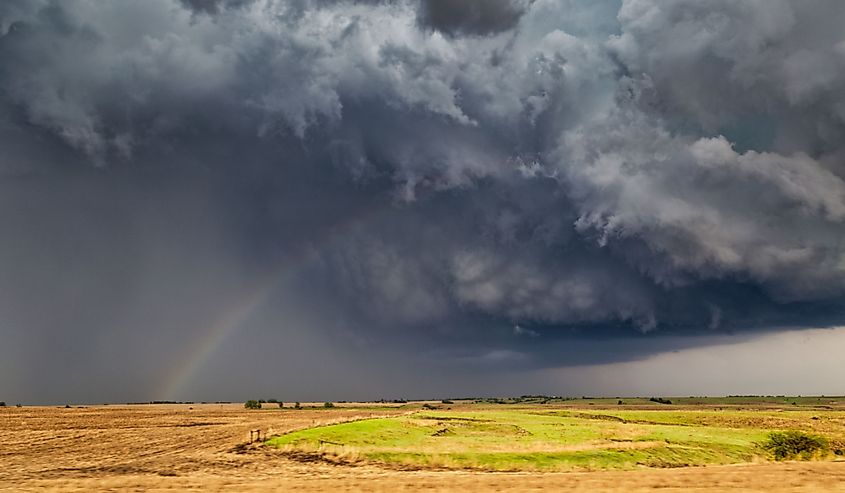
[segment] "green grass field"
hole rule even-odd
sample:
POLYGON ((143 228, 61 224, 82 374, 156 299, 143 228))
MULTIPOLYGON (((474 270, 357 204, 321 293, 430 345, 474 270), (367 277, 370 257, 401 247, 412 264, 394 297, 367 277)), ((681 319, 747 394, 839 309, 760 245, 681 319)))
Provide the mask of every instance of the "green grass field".
POLYGON ((845 411, 810 409, 707 409, 695 406, 674 406, 670 409, 613 408, 603 403, 576 408, 533 405, 457 406, 453 409, 421 410, 398 417, 372 419, 307 429, 271 438, 267 444, 295 453, 352 463, 372 462, 394 467, 473 469, 500 471, 544 471, 586 469, 627 469, 639 467, 674 467, 773 460, 772 451, 766 447, 771 433, 780 430, 798 430, 810 436, 820 437, 829 447, 812 453, 813 458, 836 458, 845 442, 845 411))

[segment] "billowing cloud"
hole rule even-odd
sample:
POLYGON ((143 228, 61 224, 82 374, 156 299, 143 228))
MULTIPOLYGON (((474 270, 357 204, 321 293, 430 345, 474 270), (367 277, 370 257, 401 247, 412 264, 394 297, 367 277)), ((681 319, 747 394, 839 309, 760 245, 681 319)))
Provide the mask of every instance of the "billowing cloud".
POLYGON ((815 0, 800 5, 789 1, 759 2, 713 2, 675 1, 663 2, 644 0, 624 2, 619 14, 622 32, 608 40, 608 46, 634 78, 648 85, 650 95, 643 106, 671 120, 673 124, 695 125, 706 133, 729 132, 744 147, 750 144, 784 152, 832 153, 840 150, 839 136, 843 130, 842 83, 845 73, 845 54, 839 26, 845 18, 845 12, 835 1, 815 0))
POLYGON ((238 312, 237 326, 261 328, 268 341, 282 333, 315 349, 333 340, 345 348, 411 352, 428 361, 486 361, 484 355, 519 355, 494 359, 500 367, 566 364, 592 354, 601 361, 634 359, 666 347, 648 338, 790 326, 840 323, 845 289, 845 104, 844 7, 834 0, 742 2, 677 0, 567 1, 138 0, 109 4, 85 0, 11 0, 0 5, 0 188, 4 189, 0 226, 9 240, 0 245, 0 322, 4 335, 34 355, 39 341, 54 332, 75 341, 101 341, 77 354, 134 340, 147 330, 169 346, 186 348, 216 322, 238 312), (548 342, 566 338, 612 339, 642 336, 644 342, 593 353, 548 342), (45 317, 43 305, 57 306, 56 317, 45 317))
POLYGON ((575 224, 578 230, 594 237, 599 246, 613 248, 613 243, 632 238, 647 245, 650 253, 646 256, 628 256, 658 284, 671 286, 703 279, 747 278, 769 290, 779 300, 801 300, 842 296, 843 252, 838 243, 844 232, 845 182, 816 160, 803 153, 788 155, 750 150, 739 154, 723 136, 694 139, 675 136, 638 115, 614 114, 597 125, 568 132, 562 142, 560 159, 565 163, 562 174, 582 212, 575 224))

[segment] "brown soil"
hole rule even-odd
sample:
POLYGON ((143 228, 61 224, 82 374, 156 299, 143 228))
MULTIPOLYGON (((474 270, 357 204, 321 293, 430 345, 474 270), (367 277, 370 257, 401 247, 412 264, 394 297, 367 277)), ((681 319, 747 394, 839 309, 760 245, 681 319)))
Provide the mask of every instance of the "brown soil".
POLYGON ((319 424, 400 413, 398 409, 387 407, 370 411, 349 409, 277 410, 246 411, 238 404, 99 406, 73 409, 40 407, 0 408, 0 491, 182 491, 186 490, 269 491, 567 491, 762 491, 771 492, 794 491, 845 491, 845 462, 770 463, 696 468, 532 474, 440 471, 397 471, 363 465, 355 467, 300 460, 256 444, 247 446, 250 430, 259 429, 268 435, 319 424))

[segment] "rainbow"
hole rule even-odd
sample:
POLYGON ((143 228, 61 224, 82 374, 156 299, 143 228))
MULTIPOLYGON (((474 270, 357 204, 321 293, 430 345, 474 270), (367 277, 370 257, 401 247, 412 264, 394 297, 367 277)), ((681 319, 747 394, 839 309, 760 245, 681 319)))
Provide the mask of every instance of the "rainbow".
POLYGON ((232 333, 236 332, 251 315, 265 302, 275 289, 285 278, 285 273, 289 271, 290 262, 282 262, 272 270, 270 275, 262 276, 262 279, 204 330, 203 335, 196 341, 188 355, 177 368, 172 377, 167 380, 165 386, 156 394, 162 396, 160 400, 181 400, 178 396, 183 394, 190 383, 205 365, 218 348, 222 346, 232 333))
POLYGON ((257 281, 250 289, 203 330, 183 361, 155 394, 159 400, 181 400, 189 385, 206 365, 209 360, 234 332, 240 329, 253 313, 263 305, 274 291, 281 284, 302 265, 318 255, 319 250, 340 235, 358 226, 378 213, 379 209, 372 207, 354 215, 349 219, 328 227, 312 241, 284 258, 257 281))

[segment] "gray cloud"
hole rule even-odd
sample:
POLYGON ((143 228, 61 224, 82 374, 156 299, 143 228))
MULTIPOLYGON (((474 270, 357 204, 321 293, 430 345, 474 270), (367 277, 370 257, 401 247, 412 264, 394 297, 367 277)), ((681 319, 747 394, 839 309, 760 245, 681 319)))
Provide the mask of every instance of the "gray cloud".
MULTIPOLYGON (((8 239, 0 246, 2 334, 34 356, 45 340, 65 341, 67 364, 94 374, 104 359, 79 362, 108 348, 150 340, 167 347, 165 369, 239 300, 274 285, 238 324, 244 335, 219 355, 233 369, 253 341, 262 341, 298 361, 296 345, 331 354, 363 375, 377 373, 365 359, 412 353, 431 372, 461 369, 483 381, 483 372, 636 358, 677 345, 689 334, 838 323, 845 282, 842 88, 845 60, 839 2, 814 0, 798 9, 793 2, 602 1, 456 2, 153 0, 100 4, 41 0, 3 2, 0 11, 0 182, 4 191, 0 225, 8 239)), ((138 353, 128 379, 162 378, 138 353)))
POLYGON ((619 14, 623 32, 608 41, 609 47, 622 61, 635 79, 644 81, 652 92, 648 107, 677 123, 692 123, 709 133, 741 131, 743 126, 768 122, 774 129, 772 137, 762 150, 824 154, 839 151, 838 135, 843 131, 842 79, 845 74, 845 61, 840 26, 845 15, 840 5, 834 1, 814 0, 800 5, 790 1, 760 2, 625 2, 619 14))
POLYGON ((723 136, 694 139, 672 136, 665 128, 650 126, 650 122, 624 113, 611 115, 599 124, 567 133, 562 143, 565 180, 579 199, 581 214, 575 225, 580 231, 594 235, 598 245, 607 246, 620 238, 635 238, 648 244, 652 251, 666 256, 636 259, 657 283, 671 286, 708 278, 748 277, 769 289, 777 298, 795 300, 842 295, 842 250, 838 247, 843 231, 845 181, 806 154, 783 155, 756 151, 737 153, 723 136))
POLYGON ((505 31, 514 28, 529 5, 529 0, 471 0, 459 2, 444 0, 422 0, 419 18, 422 25, 442 31, 449 34, 478 34, 483 35, 505 31))
POLYGON ((211 15, 218 14, 222 10, 233 8, 241 7, 253 2, 255 0, 179 0, 186 8, 192 9, 195 12, 200 13, 213 14, 211 15))

